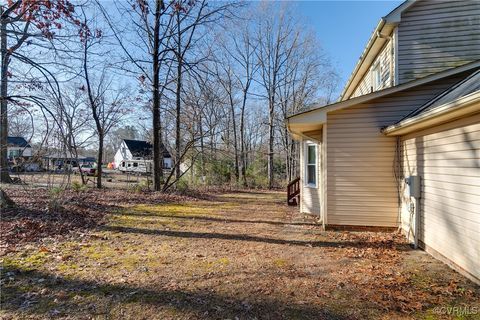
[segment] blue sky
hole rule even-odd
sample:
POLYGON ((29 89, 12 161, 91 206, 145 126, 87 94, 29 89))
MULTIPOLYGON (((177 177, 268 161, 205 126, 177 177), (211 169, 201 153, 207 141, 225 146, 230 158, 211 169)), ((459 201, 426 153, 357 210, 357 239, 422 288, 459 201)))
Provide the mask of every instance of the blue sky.
POLYGON ((404 1, 393 0, 388 1, 300 1, 296 2, 298 9, 302 15, 306 17, 306 24, 312 27, 316 33, 323 48, 330 56, 340 76, 341 80, 339 91, 340 92, 358 60, 370 36, 382 16, 383 17, 404 1))

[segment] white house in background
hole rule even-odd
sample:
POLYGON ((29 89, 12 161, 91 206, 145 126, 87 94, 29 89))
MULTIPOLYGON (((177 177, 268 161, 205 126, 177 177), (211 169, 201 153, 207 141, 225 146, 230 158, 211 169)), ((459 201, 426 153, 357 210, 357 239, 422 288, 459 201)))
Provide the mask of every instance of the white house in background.
POLYGON ((30 144, 22 137, 9 137, 11 136, 7 137, 7 156, 9 160, 13 160, 20 157, 27 158, 32 156, 32 148, 30 144))
POLYGON ((295 191, 300 191, 300 211, 317 215, 326 227, 356 228, 375 227, 401 229, 412 242, 471 278, 480 283, 480 1, 463 0, 455 1, 414 0, 405 2, 382 19, 373 33, 338 102, 288 117, 288 127, 293 137, 300 142, 300 182, 294 181, 295 191))
MULTIPOLYGON (((139 161, 152 160, 153 158, 153 145, 147 141, 135 140, 124 139, 121 144, 114 157, 114 167, 117 169, 123 161, 132 160, 141 160, 139 161)), ((164 163, 163 165, 164 169, 170 169, 172 166, 172 159, 170 153, 166 150, 162 144, 164 163)))

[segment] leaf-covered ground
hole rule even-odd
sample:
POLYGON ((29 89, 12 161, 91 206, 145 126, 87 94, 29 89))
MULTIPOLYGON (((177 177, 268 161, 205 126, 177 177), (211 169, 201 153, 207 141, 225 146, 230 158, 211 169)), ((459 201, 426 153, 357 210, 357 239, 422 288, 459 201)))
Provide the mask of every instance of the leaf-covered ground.
POLYGON ((362 232, 323 232, 312 218, 304 217, 285 205, 283 192, 247 192, 214 195, 210 199, 198 200, 187 198, 156 199, 153 195, 125 194, 109 200, 94 200, 95 196, 89 195, 90 205, 104 208, 106 214, 93 230, 78 229, 75 233, 53 238, 37 238, 36 242, 21 241, 2 257, 1 302, 0 318, 131 319, 406 319, 415 318, 438 319, 448 318, 475 319, 480 317, 475 308, 480 308, 480 288, 421 251, 413 251, 397 234, 362 232))

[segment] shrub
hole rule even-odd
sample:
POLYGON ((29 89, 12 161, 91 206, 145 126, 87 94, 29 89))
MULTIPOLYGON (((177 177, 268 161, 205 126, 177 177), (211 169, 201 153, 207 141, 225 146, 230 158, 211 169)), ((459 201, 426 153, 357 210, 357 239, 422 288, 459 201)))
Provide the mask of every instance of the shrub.
POLYGON ((58 212, 62 207, 61 198, 63 190, 62 188, 58 187, 52 187, 49 191, 49 200, 47 210, 50 212, 58 212))
POLYGON ((176 190, 182 193, 186 193, 188 191, 189 187, 188 182, 187 183, 186 179, 181 178, 176 184, 176 190))
POLYGON ((85 191, 87 188, 87 186, 77 181, 75 181, 71 183, 71 189, 77 193, 85 191))
POLYGON ((140 193, 151 190, 150 189, 150 182, 147 180, 143 180, 138 183, 133 185, 131 188, 132 191, 136 193, 140 193))

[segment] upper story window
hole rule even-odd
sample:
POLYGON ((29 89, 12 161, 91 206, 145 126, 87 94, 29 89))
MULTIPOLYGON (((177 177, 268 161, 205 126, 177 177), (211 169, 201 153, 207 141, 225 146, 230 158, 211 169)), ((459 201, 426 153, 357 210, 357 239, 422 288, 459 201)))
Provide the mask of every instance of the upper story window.
POLYGON ((307 144, 306 147, 306 166, 305 179, 307 186, 316 187, 317 183, 317 146, 314 144, 307 144))
POLYGON ((381 70, 381 68, 380 63, 377 62, 373 67, 371 73, 372 87, 373 91, 376 91, 380 89, 382 85, 381 70))

